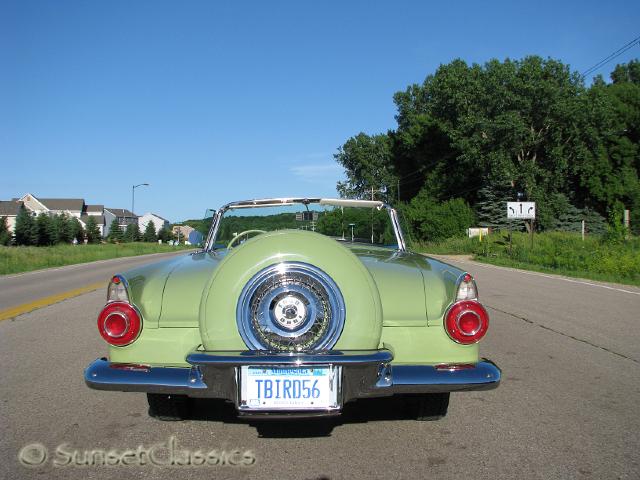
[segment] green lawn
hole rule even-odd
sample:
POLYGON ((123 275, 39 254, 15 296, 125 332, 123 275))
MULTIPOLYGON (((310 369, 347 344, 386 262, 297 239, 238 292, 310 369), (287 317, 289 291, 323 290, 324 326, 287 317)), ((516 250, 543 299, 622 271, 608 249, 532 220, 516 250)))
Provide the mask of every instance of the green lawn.
POLYGON ((83 263, 114 258, 134 256, 155 253, 171 252, 180 249, 186 250, 195 248, 191 246, 180 246, 176 247, 164 244, 150 243, 125 243, 123 244, 59 245, 48 247, 10 247, 0 246, 0 275, 23 272, 52 267, 83 263))
POLYGON ((599 237, 587 237, 583 242, 579 234, 558 232, 538 233, 534 235, 532 248, 529 236, 519 232, 513 233, 512 241, 510 246, 508 232, 497 232, 483 238, 481 243, 478 238, 454 238, 439 242, 424 243, 414 247, 417 251, 434 254, 471 254, 475 260, 498 265, 603 281, 636 285, 640 286, 640 238, 633 237, 623 242, 615 243, 607 242, 599 237))

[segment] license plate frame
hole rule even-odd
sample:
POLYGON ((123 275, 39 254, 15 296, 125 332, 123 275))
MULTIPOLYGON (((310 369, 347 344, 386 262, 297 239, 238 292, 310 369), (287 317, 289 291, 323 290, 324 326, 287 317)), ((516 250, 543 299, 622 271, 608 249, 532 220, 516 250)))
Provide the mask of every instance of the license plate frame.
POLYGON ((329 364, 304 366, 257 365, 241 366, 237 368, 238 390, 238 409, 242 411, 333 411, 340 410, 342 406, 340 391, 341 385, 341 366, 329 364), (265 392, 266 384, 255 384, 256 380, 271 380, 271 391, 272 397, 266 399, 260 392, 260 387, 265 392), (290 380, 289 398, 287 398, 284 380, 290 380), (319 389, 321 394, 316 398, 312 397, 314 387, 319 389), (306 391, 305 388, 309 389, 310 396, 303 398, 306 391), (295 389, 299 394, 296 398, 292 398, 295 389), (315 386, 313 380, 318 380, 315 386), (303 380, 310 380, 305 384, 303 380), (282 383, 275 382, 279 379, 282 383))

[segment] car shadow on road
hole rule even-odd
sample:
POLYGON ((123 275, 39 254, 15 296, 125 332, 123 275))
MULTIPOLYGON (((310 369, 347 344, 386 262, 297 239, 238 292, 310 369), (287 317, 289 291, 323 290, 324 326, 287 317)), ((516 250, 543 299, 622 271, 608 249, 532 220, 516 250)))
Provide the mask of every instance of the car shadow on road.
POLYGON ((276 419, 252 419, 238 417, 235 407, 230 403, 221 400, 211 399, 192 399, 189 420, 241 424, 248 424, 255 428, 260 438, 295 438, 326 437, 331 435, 335 427, 352 424, 383 421, 415 420, 406 398, 401 396, 358 400, 345 405, 342 414, 336 417, 276 419))

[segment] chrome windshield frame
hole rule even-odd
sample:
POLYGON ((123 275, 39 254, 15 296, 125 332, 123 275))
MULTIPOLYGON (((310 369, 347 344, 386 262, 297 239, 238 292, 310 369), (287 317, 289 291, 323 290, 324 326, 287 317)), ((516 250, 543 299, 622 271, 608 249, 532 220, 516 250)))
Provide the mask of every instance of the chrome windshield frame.
POLYGON ((246 200, 228 203, 217 210, 214 216, 204 247, 205 252, 214 250, 215 242, 221 221, 225 213, 230 210, 250 208, 272 207, 285 206, 297 204, 306 205, 312 204, 342 206, 347 206, 353 208, 376 208, 379 210, 384 209, 388 212, 393 230, 396 238, 399 251, 406 251, 406 243, 402 231, 397 211, 389 205, 380 201, 341 199, 329 199, 316 197, 314 198, 273 198, 246 200))

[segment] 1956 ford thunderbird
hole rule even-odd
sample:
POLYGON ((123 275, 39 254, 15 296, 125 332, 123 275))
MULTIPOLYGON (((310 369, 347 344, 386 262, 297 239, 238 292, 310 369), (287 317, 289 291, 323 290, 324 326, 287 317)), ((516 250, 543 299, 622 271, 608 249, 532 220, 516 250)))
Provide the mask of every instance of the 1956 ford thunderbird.
POLYGON ((407 396, 414 419, 433 419, 446 415, 450 392, 497 388, 502 373, 493 362, 479 357, 478 342, 486 335, 490 318, 478 300, 477 287, 471 275, 445 263, 408 251, 396 211, 382 202, 344 199, 285 198, 230 202, 215 213, 203 250, 114 275, 108 287, 107 302, 97 318, 98 331, 108 344, 108 358, 99 358, 85 369, 85 383, 93 389, 147 393, 150 414, 163 420, 187 417, 190 397, 219 398, 233 403, 241 416, 283 417, 332 415, 340 413, 345 403, 359 399, 397 395, 407 396))

